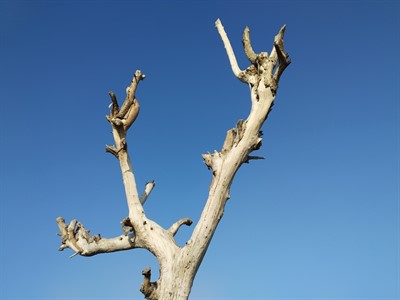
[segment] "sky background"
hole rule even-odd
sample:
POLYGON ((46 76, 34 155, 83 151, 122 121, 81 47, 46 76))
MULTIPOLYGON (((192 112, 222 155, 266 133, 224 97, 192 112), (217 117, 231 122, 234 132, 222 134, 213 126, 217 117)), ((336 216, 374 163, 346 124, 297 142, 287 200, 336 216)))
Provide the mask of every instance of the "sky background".
MULTIPOLYGON (((110 101, 107 92, 113 90, 121 101, 136 69, 141 69, 146 77, 137 90, 142 112, 128 134, 129 148, 139 188, 143 189, 146 182, 155 179, 156 186, 144 208, 148 216, 166 228, 179 218, 188 217, 197 222, 207 196, 211 175, 202 161, 201 154, 221 148, 227 130, 233 127, 238 119, 247 117, 250 106, 249 88, 235 78, 214 23, 220 17, 243 70, 249 65, 241 48, 241 34, 246 25, 250 26, 253 46, 256 52, 271 51, 274 36, 283 24, 287 24, 285 40, 292 62, 283 75, 273 111, 264 126, 263 148, 253 154, 267 158, 241 167, 234 181, 224 215, 194 282, 191 299, 287 299, 399 300, 399 102, 400 4, 395 1, 84 1, 0 1, 0 80, 1 84, 0 153, 1 238, 0 243, 0 299, 144 299, 139 291, 143 269, 150 265, 156 277, 158 268, 155 258, 141 250, 70 259, 71 251, 57 252, 60 242, 55 218, 62 215, 67 221, 76 218, 95 234, 112 237, 122 234, 119 222, 128 214, 118 162, 104 151, 104 146, 113 142, 110 128, 105 119, 110 101)), ((176 240, 184 245, 193 227, 180 229, 176 240)))

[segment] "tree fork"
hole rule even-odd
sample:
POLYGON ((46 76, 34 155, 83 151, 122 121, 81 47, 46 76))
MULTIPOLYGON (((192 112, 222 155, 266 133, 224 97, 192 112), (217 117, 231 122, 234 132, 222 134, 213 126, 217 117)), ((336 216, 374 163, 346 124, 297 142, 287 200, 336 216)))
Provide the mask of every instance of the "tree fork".
POLYGON ((174 238, 182 225, 190 226, 193 220, 182 218, 166 229, 147 217, 143 207, 155 185, 154 181, 147 183, 144 192, 139 196, 133 169, 128 151, 126 136, 129 129, 135 121, 139 113, 140 106, 135 94, 139 83, 145 76, 140 70, 136 71, 130 84, 126 90, 126 98, 120 108, 116 95, 112 92, 108 93, 111 99, 110 114, 106 117, 111 126, 114 139, 114 146, 106 146, 106 151, 118 158, 122 175, 128 207, 128 216, 121 221, 123 234, 114 238, 103 238, 99 235, 91 236, 81 223, 73 219, 68 226, 63 218, 57 218, 62 243, 59 250, 70 248, 76 253, 72 255, 90 256, 103 253, 128 250, 136 248, 143 248, 154 254, 160 264, 160 277, 155 281, 151 281, 151 270, 147 267, 142 273, 144 278, 140 289, 146 299, 153 300, 187 300, 189 296, 195 276, 224 212, 226 203, 230 196, 230 188, 236 173, 242 164, 250 161, 263 159, 262 156, 249 155, 262 146, 262 126, 271 111, 277 91, 280 78, 286 68, 290 64, 289 55, 285 52, 283 39, 286 26, 284 25, 276 36, 270 54, 266 52, 255 53, 251 44, 249 27, 245 28, 242 37, 244 53, 252 64, 244 70, 240 69, 228 37, 219 18, 215 24, 226 50, 233 74, 241 81, 249 85, 251 98, 251 108, 247 119, 238 121, 235 128, 228 130, 221 150, 202 155, 206 165, 212 172, 212 179, 204 209, 189 239, 183 247, 179 247, 174 238))

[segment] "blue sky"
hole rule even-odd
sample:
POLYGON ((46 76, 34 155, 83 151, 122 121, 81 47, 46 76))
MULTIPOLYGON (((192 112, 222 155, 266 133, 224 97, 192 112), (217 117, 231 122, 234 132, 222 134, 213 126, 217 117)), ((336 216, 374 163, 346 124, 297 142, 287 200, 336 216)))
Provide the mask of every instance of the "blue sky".
MULTIPOLYGON (((111 238, 122 233, 119 223, 127 212, 118 162, 104 151, 104 145, 113 143, 110 128, 104 117, 108 112, 108 91, 112 89, 121 100, 135 70, 140 68, 147 77, 139 86, 137 96, 141 104, 141 114, 129 132, 129 145, 138 184, 143 189, 146 181, 156 180, 156 187, 145 206, 148 216, 166 227, 183 216, 198 220, 212 176, 201 160, 201 154, 221 147, 226 133, 241 118, 246 118, 250 107, 249 89, 232 75, 223 45, 214 26, 214 20, 221 18, 242 68, 249 66, 241 47, 241 35, 245 25, 250 26, 254 51, 270 51, 274 36, 283 24, 287 24, 285 40, 292 62, 283 75, 273 111, 265 125, 263 147, 256 153, 267 159, 242 166, 235 179, 223 218, 194 283, 190 299, 322 299, 399 300, 399 64, 397 56, 400 51, 399 27, 400 5, 394 1, 53 1, 10 1, 0 0, 0 68, 2 117, 0 121, 0 190, 1 194, 0 299, 144 299, 139 291, 142 270, 149 265, 157 273, 156 260, 143 250, 69 259, 70 251, 58 252, 59 241, 56 217, 76 218, 95 234, 111 238)), ((192 227, 179 231, 177 239, 182 244, 189 237, 192 227)))

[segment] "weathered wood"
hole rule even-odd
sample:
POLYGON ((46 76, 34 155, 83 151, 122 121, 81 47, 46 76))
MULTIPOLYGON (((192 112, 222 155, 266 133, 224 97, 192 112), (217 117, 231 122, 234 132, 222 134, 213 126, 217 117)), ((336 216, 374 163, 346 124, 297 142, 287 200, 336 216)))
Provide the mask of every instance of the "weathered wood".
POLYGON ((184 218, 176 222, 167 230, 147 217, 143 206, 155 185, 154 181, 147 183, 144 193, 139 197, 133 167, 129 156, 126 135, 139 113, 139 105, 135 93, 138 83, 146 77, 140 71, 136 71, 131 83, 126 90, 127 96, 120 110, 115 94, 110 92, 111 102, 111 110, 107 118, 111 126, 114 139, 114 146, 107 146, 106 151, 112 153, 119 161, 128 207, 128 217, 124 218, 121 223, 124 234, 116 238, 108 239, 90 235, 83 225, 73 219, 68 226, 62 217, 57 218, 62 242, 60 249, 71 248, 76 255, 89 256, 102 253, 141 248, 146 249, 156 256, 160 267, 160 278, 151 282, 151 271, 148 267, 141 273, 144 277, 141 290, 147 300, 187 300, 196 274, 224 212, 226 203, 230 196, 230 188, 236 173, 242 164, 253 160, 264 159, 250 154, 261 147, 262 137, 261 128, 271 110, 275 97, 281 75, 290 62, 284 48, 283 36, 286 27, 284 25, 275 37, 270 56, 266 51, 256 54, 252 49, 248 26, 243 33, 243 42, 244 52, 252 64, 243 71, 240 69, 228 37, 219 18, 215 24, 225 48, 234 75, 241 81, 250 86, 251 108, 247 119, 238 121, 236 128, 229 129, 221 150, 202 155, 206 165, 212 172, 211 184, 205 206, 190 238, 183 247, 179 247, 174 238, 181 226, 193 224, 190 219, 184 218))

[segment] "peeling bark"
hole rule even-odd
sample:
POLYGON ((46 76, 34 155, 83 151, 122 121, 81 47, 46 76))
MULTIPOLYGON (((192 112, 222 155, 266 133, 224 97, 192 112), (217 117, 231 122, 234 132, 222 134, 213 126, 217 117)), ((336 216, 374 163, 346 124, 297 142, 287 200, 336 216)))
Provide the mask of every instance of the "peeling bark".
POLYGON ((138 69, 126 91, 126 99, 120 108, 115 94, 110 91, 111 105, 110 114, 106 117, 111 126, 114 139, 114 146, 106 146, 106 151, 114 155, 119 161, 128 207, 128 216, 121 221, 123 235, 111 239, 103 238, 98 235, 91 236, 81 223, 73 220, 67 225, 62 217, 57 218, 62 243, 60 250, 70 248, 76 253, 72 255, 90 256, 103 253, 143 248, 154 254, 160 264, 160 278, 151 282, 151 271, 148 267, 141 273, 144 277, 140 290, 148 300, 184 300, 188 299, 195 276, 223 214, 233 180, 236 173, 242 164, 254 160, 264 159, 263 157, 250 155, 253 151, 260 149, 262 142, 262 133, 261 128, 271 110, 280 78, 286 67, 290 64, 289 55, 285 52, 283 40, 285 29, 284 25, 275 37, 271 52, 255 53, 251 44, 249 27, 246 27, 243 33, 243 43, 244 51, 251 64, 244 71, 240 69, 226 33, 219 18, 215 24, 224 45, 234 75, 241 81, 250 86, 251 102, 251 109, 247 119, 237 121, 236 127, 228 130, 221 150, 203 154, 204 163, 212 172, 212 179, 206 204, 190 238, 183 247, 179 247, 174 238, 182 224, 190 226, 193 221, 187 218, 180 219, 169 228, 165 229, 147 217, 143 207, 155 185, 154 181, 147 183, 144 192, 139 196, 133 169, 128 151, 127 132, 138 116, 140 106, 135 94, 139 82, 146 77, 138 69))

